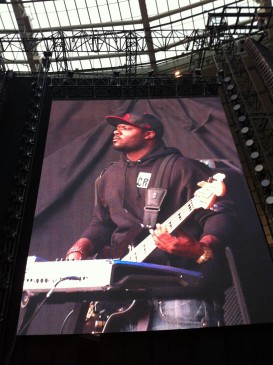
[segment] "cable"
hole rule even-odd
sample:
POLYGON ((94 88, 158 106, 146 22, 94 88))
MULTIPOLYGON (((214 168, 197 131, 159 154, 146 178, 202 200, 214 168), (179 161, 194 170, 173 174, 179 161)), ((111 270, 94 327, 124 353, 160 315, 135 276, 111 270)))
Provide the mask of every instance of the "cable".
POLYGON ((48 292, 45 297, 40 304, 33 313, 32 315, 22 328, 18 331, 18 335, 21 335, 30 324, 34 318, 40 310, 47 300, 52 294, 57 286, 58 286, 60 282, 67 280, 81 280, 80 277, 74 276, 71 276, 60 279, 58 282, 57 281, 54 285, 48 292))
POLYGON ((72 309, 65 318, 61 327, 59 335, 60 334, 62 334, 64 329, 64 327, 67 321, 72 314, 73 314, 74 310, 75 309, 72 309))
MULTIPOLYGON (((54 284, 53 288, 51 288, 39 306, 35 311, 30 318, 22 328, 18 331, 17 335, 21 335, 26 328, 37 314, 46 301, 51 295, 59 283, 65 280, 81 280, 81 278, 76 276, 70 276, 61 279, 56 283, 54 284)), ((9 365, 10 361, 12 357, 16 342, 17 336, 14 336, 14 339, 11 345, 10 350, 5 361, 5 365, 9 365)), ((65 323, 69 317, 73 312, 73 309, 67 316, 65 319, 61 329, 62 333, 63 329, 65 323)))

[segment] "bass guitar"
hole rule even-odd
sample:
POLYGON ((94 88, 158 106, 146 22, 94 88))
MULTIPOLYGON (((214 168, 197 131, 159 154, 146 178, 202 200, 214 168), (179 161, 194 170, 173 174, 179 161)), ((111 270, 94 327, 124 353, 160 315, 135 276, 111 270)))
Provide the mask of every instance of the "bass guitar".
MULTIPOLYGON (((197 184, 200 188, 196 190, 192 199, 191 199, 167 219, 162 225, 167 228, 167 232, 171 233, 183 223, 192 214, 197 210, 202 209, 213 209, 213 205, 217 197, 225 195, 226 187, 224 183, 225 175, 221 173, 217 173, 206 181, 202 181, 197 184)), ((135 246, 127 243, 132 241, 132 237, 134 237, 134 242, 142 232, 141 227, 133 227, 124 240, 119 246, 118 248, 110 246, 105 246, 95 258, 108 258, 119 259, 123 261, 142 262, 155 250, 156 246, 151 235, 149 235, 135 246)), ((146 234, 147 230, 145 230, 145 235, 146 234)))
MULTIPOLYGON (((184 205, 169 217, 162 225, 167 228, 167 232, 171 233, 187 219, 192 214, 197 210, 202 209, 213 209, 213 205, 218 196, 223 196, 226 192, 226 187, 224 183, 225 175, 220 173, 217 173, 206 181, 202 181, 197 184, 200 188, 196 190, 192 199, 191 199, 184 205)), ((118 328, 117 322, 123 320, 124 316, 134 315, 137 316, 143 303, 136 300, 132 303, 118 308, 110 313, 104 308, 103 303, 95 302, 90 303, 86 319, 86 331, 94 333, 111 332, 118 328), (112 327, 111 323, 115 323, 112 327)), ((125 242, 122 248, 118 251, 114 248, 109 246, 105 248, 102 254, 104 257, 119 258, 118 254, 127 250, 127 253, 120 259, 121 261, 138 262, 143 262, 157 247, 151 235, 149 235, 136 246, 129 245, 125 242)))

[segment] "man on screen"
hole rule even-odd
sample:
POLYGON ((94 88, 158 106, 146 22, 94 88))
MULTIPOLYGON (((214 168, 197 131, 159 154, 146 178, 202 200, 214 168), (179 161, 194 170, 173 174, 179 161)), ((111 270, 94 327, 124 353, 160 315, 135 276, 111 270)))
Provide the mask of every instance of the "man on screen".
MULTIPOLYGON (((225 247, 230 243, 234 230, 234 220, 230 203, 223 189, 223 197, 219 196, 212 204, 193 211, 173 230, 163 224, 152 225, 154 211, 149 211, 146 194, 149 188, 153 187, 162 162, 168 156, 172 156, 166 166, 161 186, 167 190, 160 207, 156 222, 164 222, 194 197, 195 191, 215 185, 212 176, 216 173, 203 163, 183 156, 176 148, 166 146, 162 139, 164 132, 163 123, 153 115, 145 113, 129 113, 122 116, 107 116, 106 121, 115 127, 113 138, 113 148, 121 152, 121 158, 104 170, 96 182, 96 201, 92 220, 81 236, 66 253, 66 260, 81 260, 90 257, 118 258, 127 257, 128 235, 138 227, 147 231, 151 236, 156 248, 142 260, 146 262, 197 271, 203 273, 203 281, 193 291, 175 298, 153 300, 146 330, 163 330, 193 328, 224 325, 224 320, 222 307, 224 300, 224 292, 229 282, 229 277, 224 252, 225 247)), ((119 330, 123 331, 140 331, 139 323, 142 319, 140 311, 138 318, 129 315, 127 320, 119 330)))

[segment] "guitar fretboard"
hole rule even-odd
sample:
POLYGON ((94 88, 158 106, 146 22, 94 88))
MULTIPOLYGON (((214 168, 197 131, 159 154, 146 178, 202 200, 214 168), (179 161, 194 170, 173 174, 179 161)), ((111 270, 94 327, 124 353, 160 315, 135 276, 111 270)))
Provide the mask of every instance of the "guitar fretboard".
MULTIPOLYGON (((121 259, 124 261, 143 262, 153 251, 157 247, 150 233, 142 242, 141 242, 135 247, 129 246, 129 253, 121 259)), ((195 197, 190 200, 171 216, 162 224, 166 228, 169 233, 173 232, 184 220, 196 209, 194 203, 196 198, 195 197)))

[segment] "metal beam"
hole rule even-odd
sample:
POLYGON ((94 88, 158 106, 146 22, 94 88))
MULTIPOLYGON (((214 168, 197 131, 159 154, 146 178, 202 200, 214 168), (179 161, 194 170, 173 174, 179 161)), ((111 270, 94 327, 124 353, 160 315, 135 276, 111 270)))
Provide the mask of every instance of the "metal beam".
POLYGON ((27 60, 31 70, 33 72, 37 71, 37 60, 34 59, 38 54, 36 47, 37 45, 36 40, 30 34, 32 33, 32 29, 29 17, 26 14, 23 2, 20 0, 12 1, 12 5, 18 26, 19 32, 24 48, 25 48, 27 60))
POLYGON ((151 67, 156 73, 157 71, 157 67, 155 55, 155 51, 153 43, 152 33, 150 27, 150 23, 147 10, 146 4, 146 0, 139 0, 139 4, 143 23, 145 35, 148 51, 151 67))

